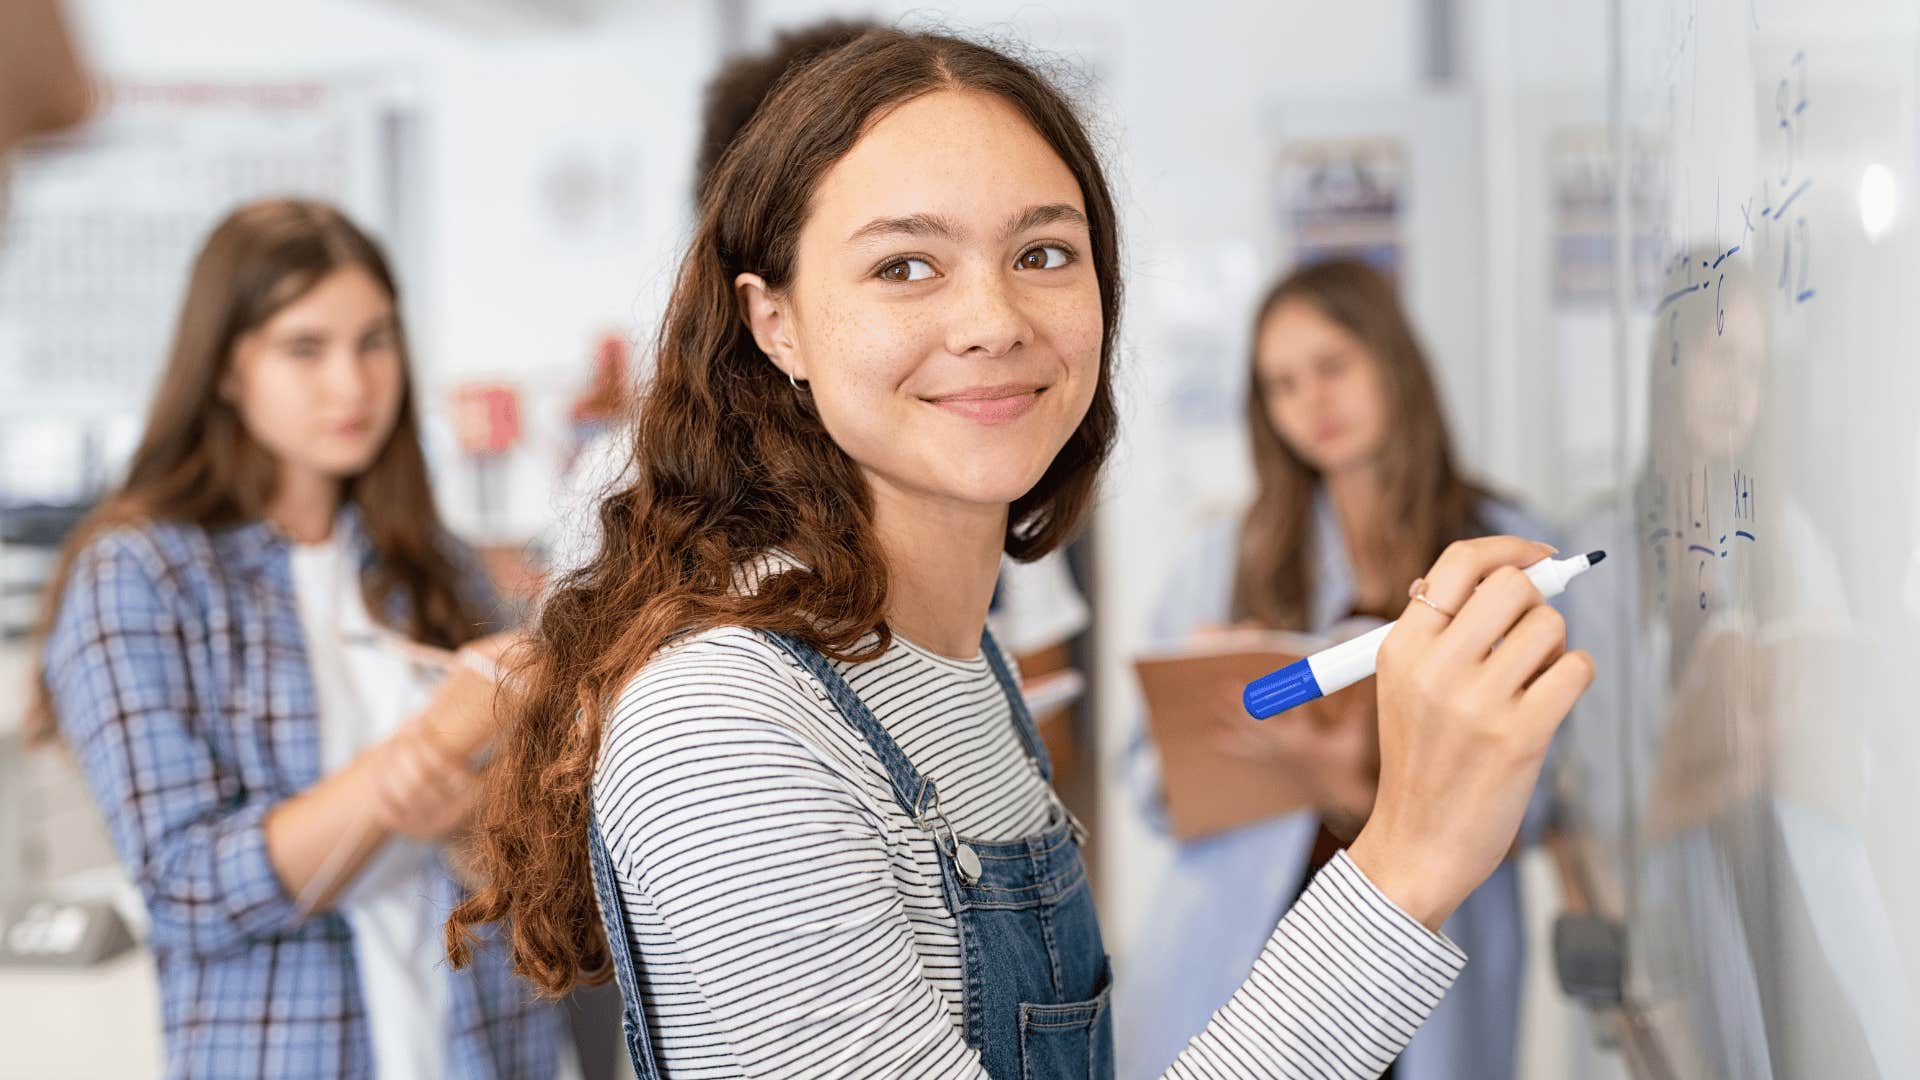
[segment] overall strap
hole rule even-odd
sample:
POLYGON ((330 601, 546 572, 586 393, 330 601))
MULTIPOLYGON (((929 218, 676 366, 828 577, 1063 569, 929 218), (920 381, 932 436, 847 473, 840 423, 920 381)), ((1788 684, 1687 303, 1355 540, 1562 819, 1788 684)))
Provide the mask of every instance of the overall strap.
POLYGON ((918 822, 938 816, 938 796, 933 783, 921 776, 894 740, 825 657, 810 647, 786 635, 764 630, 758 631, 786 652, 818 681, 839 713, 861 735, 880 761, 888 775, 893 796, 909 817, 918 822))
POLYGON ((1053 775, 1050 759, 1018 684, 1012 676, 1010 666, 989 632, 982 631, 981 650, 1009 702, 1014 726, 1029 756, 1033 758, 1043 778, 1051 784, 1053 775))
POLYGON ((629 939, 627 918, 611 856, 595 816, 590 816, 588 836, 590 860, 604 928, 622 1000, 622 1019, 625 1038, 637 1080, 658 1080, 659 1076, 647 1029, 635 957, 629 939))

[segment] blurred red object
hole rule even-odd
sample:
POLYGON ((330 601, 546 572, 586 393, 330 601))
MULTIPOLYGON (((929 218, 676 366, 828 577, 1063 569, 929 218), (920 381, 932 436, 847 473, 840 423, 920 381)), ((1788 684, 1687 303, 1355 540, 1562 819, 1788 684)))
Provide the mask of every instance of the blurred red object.
POLYGON ((610 332, 602 336, 595 350, 593 375, 588 387, 573 403, 570 410, 570 419, 577 424, 603 422, 617 419, 627 406, 631 396, 631 389, 628 380, 630 348, 625 338, 618 334, 610 332))
POLYGON ((456 437, 462 451, 470 456, 489 457, 501 455, 518 443, 521 433, 518 391, 512 385, 501 383, 474 383, 456 386, 452 392, 452 421, 456 437))

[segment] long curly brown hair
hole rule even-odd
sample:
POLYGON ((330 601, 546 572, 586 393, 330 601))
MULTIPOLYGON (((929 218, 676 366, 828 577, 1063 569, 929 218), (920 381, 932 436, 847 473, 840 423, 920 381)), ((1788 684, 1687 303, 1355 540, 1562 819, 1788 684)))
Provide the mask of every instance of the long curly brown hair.
POLYGON ((792 285, 798 239, 817 183, 885 111, 929 92, 950 88, 993 94, 1017 109, 1075 174, 1085 203, 1104 318, 1100 378, 1087 414, 1036 485, 1011 505, 1004 550, 1017 559, 1035 559, 1068 539, 1091 500, 1117 425, 1109 378, 1120 304, 1116 214, 1096 150, 1068 101, 1038 70, 998 50, 948 36, 880 28, 791 70, 722 157, 700 203, 698 224, 676 280, 656 345, 656 367, 636 414, 627 482, 600 505, 601 543, 592 559, 555 585, 515 666, 517 690, 486 784, 472 861, 481 883, 447 923, 447 946, 455 966, 467 963, 481 925, 508 920, 516 970, 542 991, 559 996, 579 981, 605 982, 609 955, 597 914, 587 851, 590 793, 606 710, 622 687, 673 634, 741 625, 789 634, 838 660, 876 658, 888 645, 886 560, 874 533, 869 493, 854 462, 835 444, 807 400, 757 348, 735 298, 736 275, 757 272, 776 292, 792 285), (737 567, 775 547, 791 554, 803 569, 777 575, 751 595, 731 588, 737 567))

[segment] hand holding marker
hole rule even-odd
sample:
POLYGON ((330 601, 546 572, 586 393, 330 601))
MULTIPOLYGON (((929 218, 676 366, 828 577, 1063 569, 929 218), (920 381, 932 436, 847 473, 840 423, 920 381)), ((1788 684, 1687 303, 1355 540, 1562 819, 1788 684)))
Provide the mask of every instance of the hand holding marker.
MULTIPOLYGON (((378 649, 406 659, 420 670, 438 672, 438 686, 427 708, 407 722, 427 734, 429 742, 475 768, 488 756, 495 729, 492 701, 495 690, 501 684, 513 685, 514 675, 501 669, 499 658, 519 637, 503 633, 471 641, 453 651, 418 643, 378 623, 365 632, 347 637, 348 645, 378 649)), ((296 908, 305 918, 336 897, 336 892, 387 839, 372 805, 363 803, 310 880, 295 897, 296 908)))
MULTIPOLYGON (((1391 622, 1362 636, 1324 650, 1271 673, 1247 685, 1243 693, 1243 704, 1250 716, 1262 720, 1336 692, 1375 674, 1379 648, 1396 624, 1391 622)), ((1561 560, 1544 559, 1526 568, 1524 572, 1546 600, 1560 595, 1573 578, 1605 560, 1605 551, 1594 552, 1561 560)))

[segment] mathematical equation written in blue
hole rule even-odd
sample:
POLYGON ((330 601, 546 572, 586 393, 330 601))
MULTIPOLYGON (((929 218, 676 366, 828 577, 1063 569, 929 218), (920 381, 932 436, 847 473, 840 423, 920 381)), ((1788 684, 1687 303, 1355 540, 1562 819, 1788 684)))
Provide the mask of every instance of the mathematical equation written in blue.
POLYGON ((1774 131, 1768 152, 1771 160, 1761 165, 1761 174, 1729 208, 1722 195, 1722 185, 1716 184, 1713 245, 1710 253, 1681 252, 1664 261, 1663 276, 1670 286, 1655 304, 1654 316, 1667 318, 1671 365, 1679 364, 1679 308, 1712 296, 1716 336, 1725 333, 1728 262, 1742 255, 1758 269, 1763 258, 1778 266, 1773 285, 1781 302, 1791 307, 1809 302, 1818 294, 1813 282, 1812 237, 1803 200, 1814 184, 1805 162, 1809 112, 1806 53, 1796 52, 1778 79, 1774 96, 1774 131))
POLYGON ((1755 476, 1737 466, 1720 470, 1704 465, 1697 471, 1690 471, 1682 483, 1672 484, 1662 473, 1654 475, 1642 508, 1645 544, 1649 552, 1658 585, 1658 601, 1665 606, 1676 574, 1688 585, 1699 610, 1709 610, 1714 594, 1738 577, 1727 563, 1744 549, 1759 542, 1755 476))

